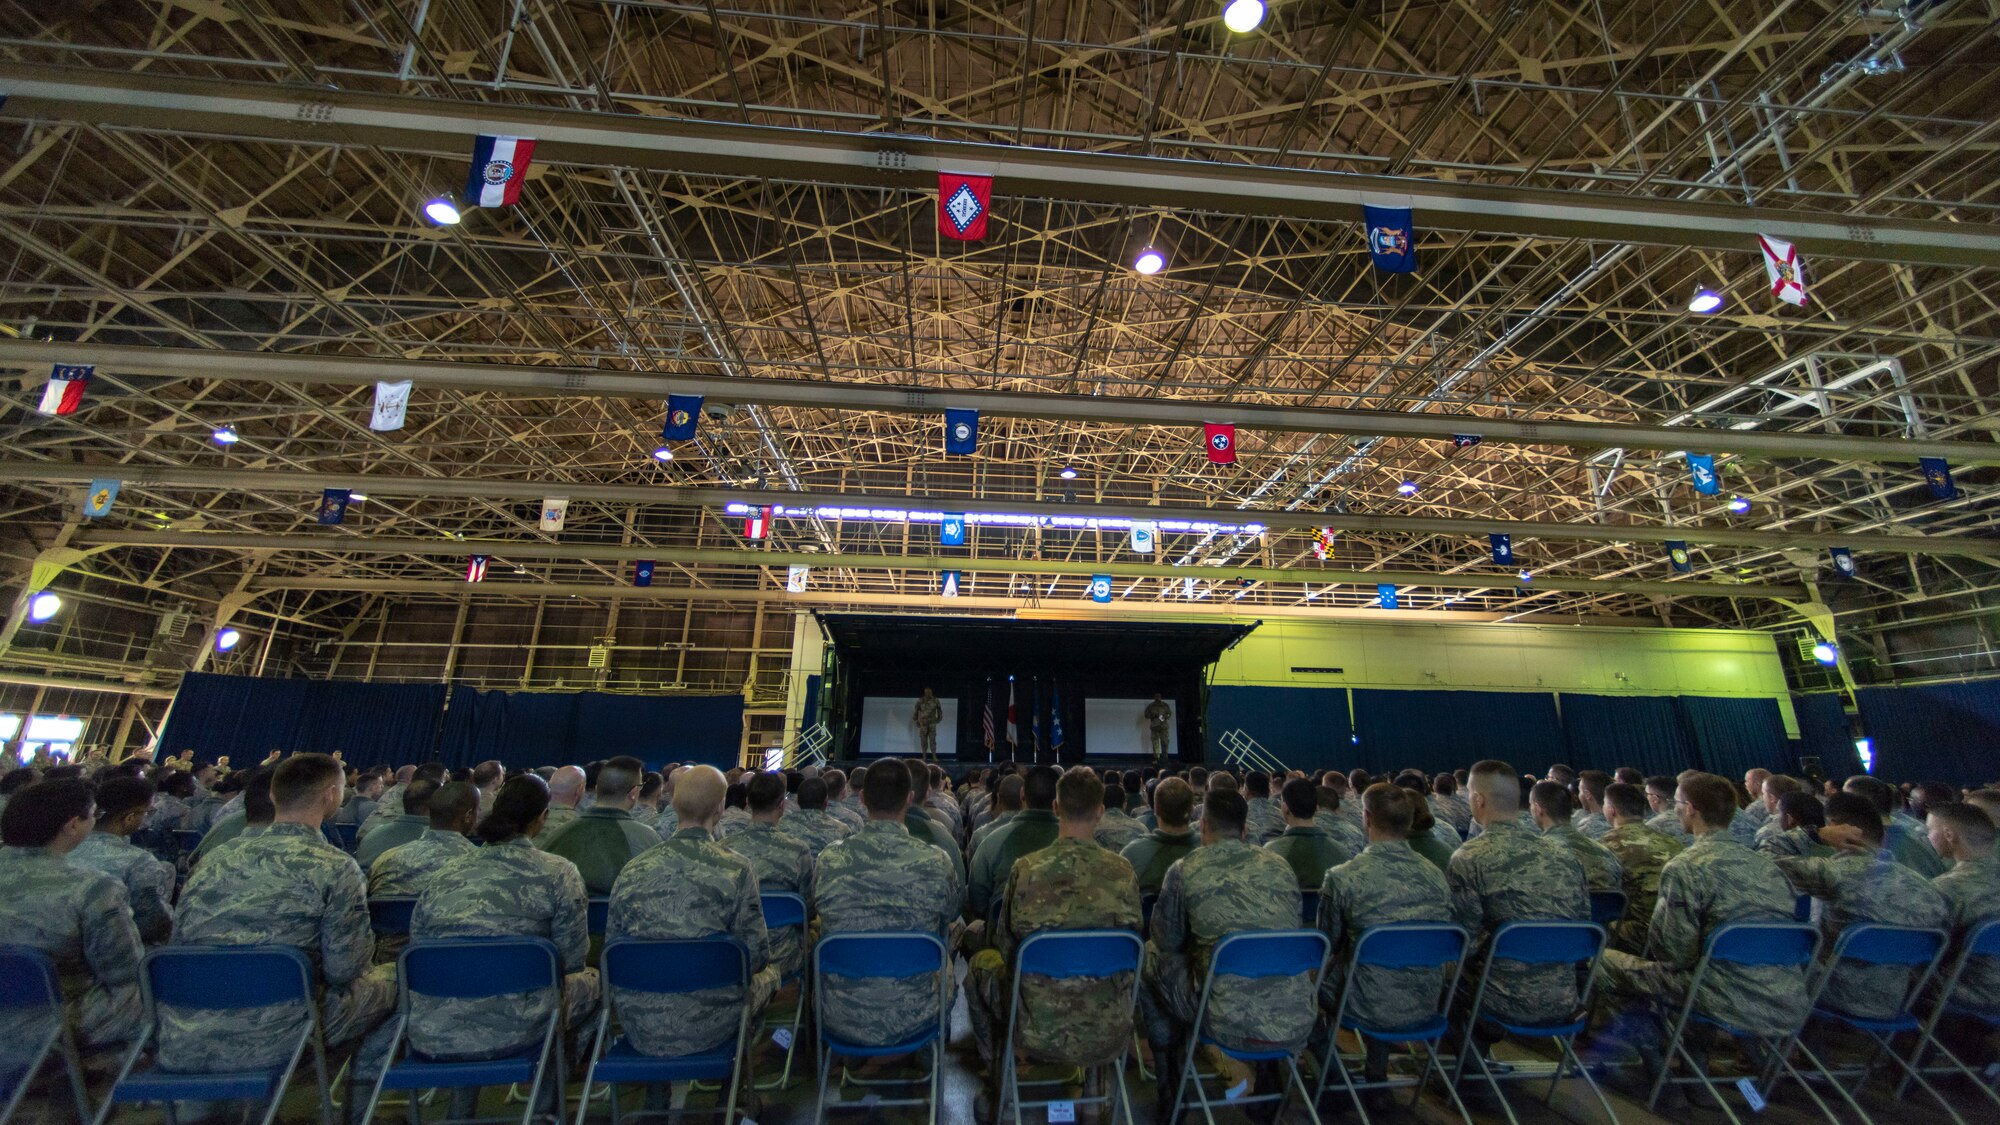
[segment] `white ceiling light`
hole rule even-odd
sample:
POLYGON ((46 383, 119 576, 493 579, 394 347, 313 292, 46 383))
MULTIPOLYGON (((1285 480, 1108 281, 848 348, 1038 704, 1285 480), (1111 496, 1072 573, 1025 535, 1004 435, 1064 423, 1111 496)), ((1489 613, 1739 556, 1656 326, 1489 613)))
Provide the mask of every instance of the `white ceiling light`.
POLYGON ((1260 24, 1266 12, 1266 6, 1263 0, 1230 0, 1224 10, 1222 18, 1225 25, 1232 32, 1242 34, 1255 30, 1260 24))
POLYGON ((1164 268, 1166 261, 1163 253, 1152 247, 1147 247, 1141 251, 1135 260, 1133 267, 1139 274, 1149 276, 1156 274, 1164 268))
POLYGON ((29 608, 29 619, 34 622, 43 622, 48 620, 61 610, 63 603, 59 596, 50 592, 44 592, 37 595, 31 600, 29 608))
POLYGON ((239 630, 232 628, 225 628, 217 634, 215 644, 217 651, 226 652, 234 648, 241 639, 241 634, 239 630))
POLYGON ((212 434, 212 440, 216 443, 222 445, 231 445, 237 443, 241 438, 234 426, 222 426, 216 428, 212 434))
POLYGON ((1724 303, 1724 298, 1718 290, 1704 286, 1696 289, 1687 306, 1689 311, 1698 314, 1711 314, 1721 309, 1724 303))
POLYGON ((457 225, 461 220, 461 213, 455 204, 447 198, 439 197, 431 200, 423 205, 423 213, 434 223, 441 226, 457 225))

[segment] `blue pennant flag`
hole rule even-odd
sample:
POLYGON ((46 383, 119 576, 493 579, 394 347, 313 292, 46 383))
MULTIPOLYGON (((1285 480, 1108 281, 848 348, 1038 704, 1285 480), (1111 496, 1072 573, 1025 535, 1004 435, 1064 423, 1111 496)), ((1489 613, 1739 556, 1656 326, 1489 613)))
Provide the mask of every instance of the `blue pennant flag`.
POLYGON ((1065 741, 1059 683, 1052 683, 1051 716, 1051 749, 1058 752, 1062 750, 1065 741))
POLYGON ((351 500, 351 489, 328 488, 323 490, 322 497, 317 510, 317 522, 323 526, 337 526, 343 524, 346 512, 351 500))
POLYGON ((661 435, 665 441, 684 441, 694 438, 698 427, 704 396, 688 395, 668 395, 666 422, 661 435))
POLYGON ((1510 534, 1489 534, 1489 540, 1493 562, 1497 565, 1504 566, 1509 566, 1513 564, 1513 556, 1510 534))
POLYGON ((640 560, 635 563, 633 579, 633 586, 638 587, 651 587, 656 563, 652 560, 640 560))
POLYGON ((963 546, 966 538, 966 523, 964 515, 959 513, 944 513, 940 525, 940 543, 945 546, 963 546))
POLYGON ((1112 580, 1110 575, 1098 574, 1092 577, 1089 590, 1092 600, 1099 603, 1109 603, 1112 599, 1112 580))
POLYGON ((122 483, 119 479, 92 479, 85 495, 83 514, 88 518, 100 518, 109 514, 114 504, 122 483))
POLYGON ((961 572, 956 570, 942 571, 941 593, 943 597, 958 597, 960 590, 961 572))
POLYGON ((1829 553, 1836 578, 1844 580, 1850 580, 1856 577, 1856 566, 1850 550, 1844 547, 1830 547, 1829 553))
POLYGON ((977 451, 979 412, 975 409, 945 409, 945 453, 955 455, 971 455, 977 451))
POLYGON ((1920 465, 1931 495, 1934 499, 1943 500, 1956 499, 1959 494, 1950 468, 1946 459, 1935 457, 1920 458, 1920 465))
POLYGON ((1364 225, 1370 254, 1375 268, 1387 273, 1413 273, 1417 268, 1412 209, 1405 207, 1388 207, 1364 205, 1364 225))
POLYGON ((1688 453, 1686 459, 1693 484, 1698 494, 1705 495, 1716 495, 1719 491, 1719 479, 1717 474, 1713 455, 1688 453))
POLYGON ((1381 608, 1390 610, 1399 609, 1398 593, 1396 585, 1392 583, 1379 583, 1377 587, 1378 591, 1378 603, 1381 608))
POLYGON ((1665 543, 1669 560, 1674 572, 1683 574, 1692 573, 1693 568, 1688 546, 1686 542, 1676 540, 1665 543))

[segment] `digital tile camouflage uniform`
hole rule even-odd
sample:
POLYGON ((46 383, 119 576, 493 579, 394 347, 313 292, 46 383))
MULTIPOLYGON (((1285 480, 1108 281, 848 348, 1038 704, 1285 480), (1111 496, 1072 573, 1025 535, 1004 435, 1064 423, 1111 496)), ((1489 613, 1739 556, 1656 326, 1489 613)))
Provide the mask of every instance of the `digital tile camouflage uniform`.
MULTIPOLYGON (((1281 857, 1237 839, 1222 839, 1197 849, 1167 870, 1151 921, 1152 937, 1147 944, 1142 995, 1150 1041, 1162 1045, 1193 1022, 1215 944, 1237 930, 1298 929, 1301 909, 1300 892, 1292 868, 1281 857)), ((1259 978, 1225 977, 1214 983, 1207 1032, 1224 1045, 1238 1050, 1298 1046, 1311 1030, 1314 1008, 1304 997, 1305 976, 1259 978)))
MULTIPOLYGON (((913 837, 900 823, 870 819, 858 834, 829 847, 818 859, 816 882, 822 939, 832 933, 878 931, 920 931, 937 934, 949 943, 948 930, 964 905, 964 894, 951 858, 929 842, 913 837)), ((824 997, 830 1032, 849 1041, 867 1044, 900 1042, 938 1019, 939 980, 933 974, 890 980, 856 980, 834 977, 814 981, 824 997)), ((948 974, 944 983, 947 998, 951 984, 948 974)))
MULTIPOLYGON (((1567 848, 1552 846, 1515 818, 1488 823, 1484 832, 1455 851, 1447 874, 1455 920, 1466 929, 1482 952, 1466 964, 1466 980, 1475 980, 1484 961, 1483 948, 1502 924, 1516 920, 1588 920, 1590 916, 1583 866, 1567 848)), ((1567 965, 1527 966, 1502 962, 1495 966, 1486 986, 1485 1003, 1487 1013, 1514 1022, 1545 1022, 1567 1017, 1578 1003, 1576 973, 1567 965)))

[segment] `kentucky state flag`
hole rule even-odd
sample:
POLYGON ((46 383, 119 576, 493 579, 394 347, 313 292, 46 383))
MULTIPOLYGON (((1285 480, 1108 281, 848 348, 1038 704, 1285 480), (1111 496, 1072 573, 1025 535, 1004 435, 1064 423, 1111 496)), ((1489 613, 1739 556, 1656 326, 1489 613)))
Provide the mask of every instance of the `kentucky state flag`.
POLYGON ((1716 495, 1719 491, 1719 478, 1716 471, 1713 455, 1688 453, 1686 459, 1691 479, 1697 493, 1701 495, 1716 495))
POLYGON ((1489 534, 1489 541, 1492 559, 1495 565, 1506 566, 1512 566, 1514 559, 1511 546, 1511 534, 1489 534))
POLYGON ((940 525, 940 543, 944 546, 963 546, 966 538, 966 524, 964 514, 944 513, 940 525))
POLYGON ((1947 460, 1943 458, 1926 457, 1920 459, 1920 465, 1931 495, 1934 499, 1943 500, 1955 499, 1959 494, 1947 460))
POLYGON ((945 414, 945 452, 950 455, 971 455, 977 451, 979 412, 974 409, 946 409, 945 414))
POLYGON ((704 396, 688 395, 668 395, 666 420, 662 433, 663 440, 681 441, 693 439, 698 427, 704 396))
POLYGON ((1369 252, 1375 268, 1387 273, 1413 273, 1417 267, 1412 209, 1407 207, 1388 207, 1364 205, 1364 222, 1369 252))
POLYGON ((468 206, 477 207, 511 206, 518 203, 536 143, 532 138, 480 135, 476 140, 472 155, 465 199, 468 206))
POLYGON ((119 492, 122 482, 116 479, 102 478, 92 480, 85 494, 83 513, 86 518, 101 518, 109 514, 119 492))
POLYGON ((1665 545, 1670 563, 1674 572, 1683 574, 1692 573, 1693 569, 1688 544, 1684 541, 1666 541, 1665 545))
POLYGON ((80 405, 86 385, 94 373, 94 365, 54 364, 37 408, 39 413, 50 416, 70 415, 76 412, 80 405))
POLYGON ((963 241, 976 241, 986 237, 993 177, 947 172, 939 172, 938 225, 940 234, 947 238, 963 241))
POLYGON ((328 488, 323 490, 322 497, 317 510, 317 523, 323 526, 337 526, 343 524, 346 512, 352 497, 351 489, 328 488))

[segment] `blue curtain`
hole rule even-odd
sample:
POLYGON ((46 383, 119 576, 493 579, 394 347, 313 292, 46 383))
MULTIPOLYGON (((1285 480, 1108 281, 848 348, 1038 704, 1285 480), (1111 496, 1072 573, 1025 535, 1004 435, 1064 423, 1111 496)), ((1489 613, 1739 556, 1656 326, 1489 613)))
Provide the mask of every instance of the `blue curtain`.
POLYGON ((800 731, 807 730, 816 724, 822 680, 822 675, 814 674, 807 677, 805 688, 805 700, 800 722, 800 731))
POLYGON ((1985 784, 2000 776, 2000 679, 1966 683, 1859 689, 1856 694, 1863 726, 1873 748, 1875 774, 1893 783, 1935 781, 1959 785, 1985 784))
POLYGON ((1218 739, 1227 731, 1240 728, 1280 759, 1287 767, 1301 769, 1350 768, 1355 760, 1346 689, 1245 686, 1218 686, 1210 689, 1207 716, 1207 760, 1212 766, 1223 761, 1218 739))
POLYGON ((191 748, 202 762, 227 753, 238 768, 259 763, 271 750, 330 753, 339 749, 345 761, 358 766, 426 760, 435 753, 439 717, 447 693, 443 685, 376 683, 245 677, 189 672, 182 678, 161 744, 170 754, 191 748))
POLYGON ((455 768, 494 758, 513 768, 584 762, 628 753, 655 767, 667 761, 696 761, 728 769, 739 762, 743 717, 742 696, 632 696, 593 692, 553 693, 478 691, 460 686, 452 690, 441 741, 443 759, 455 768))
POLYGON ((1799 754, 1816 756, 1820 759, 1822 776, 1838 780, 1863 771, 1855 750, 1841 696, 1835 693, 1794 693, 1791 698, 1800 730, 1799 754))
POLYGON ((1736 780, 1753 768, 1786 771, 1794 768, 1778 702, 1770 698, 1681 696, 1677 698, 1702 769, 1736 780))
POLYGON ((1377 774, 1413 767, 1433 774, 1466 767, 1484 758, 1503 759, 1520 771, 1544 772, 1564 743, 1553 693, 1367 689, 1353 689, 1354 728, 1359 737, 1358 764, 1377 774))
POLYGON ((1672 775, 1698 764, 1695 747, 1682 710, 1674 696, 1614 696, 1562 693, 1559 698, 1568 764, 1579 770, 1588 768, 1609 771, 1624 764, 1637 767, 1648 775, 1672 775))

